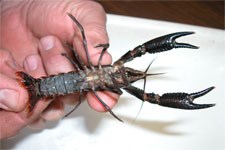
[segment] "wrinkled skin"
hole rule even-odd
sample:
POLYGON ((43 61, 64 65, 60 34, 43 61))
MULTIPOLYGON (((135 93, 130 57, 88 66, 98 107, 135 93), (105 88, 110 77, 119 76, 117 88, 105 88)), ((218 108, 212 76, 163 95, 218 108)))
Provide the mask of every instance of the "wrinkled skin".
MULTIPOLYGON (((16 79, 15 72, 18 71, 25 71, 34 77, 38 77, 70 71, 74 69, 71 64, 66 58, 61 56, 61 53, 67 52, 61 42, 67 42, 72 44, 82 58, 84 62, 87 62, 83 48, 82 41, 79 30, 77 28, 66 14, 66 12, 69 12, 75 16, 83 26, 85 30, 87 38, 89 51, 91 57, 91 61, 96 65, 101 52, 101 48, 93 48, 100 43, 108 43, 108 38, 106 30, 106 17, 103 9, 97 2, 82 0, 83 1, 75 0, 64 1, 62 0, 41 1, 43 0, 35 1, 6 1, 2 2, 1 19, 0 64, 0 109, 1 107, 0 115, 1 139, 7 138, 15 135, 23 128, 28 125, 39 128, 43 127, 43 123, 48 120, 56 120, 60 118, 64 115, 64 103, 75 104, 78 99, 77 95, 72 95, 56 98, 54 101, 50 100, 43 100, 38 103, 31 116, 27 117, 26 107, 28 100, 28 94, 26 90, 20 86, 16 79)), ((98 92, 100 96, 111 109, 115 105, 118 99, 118 95, 110 92, 98 92)), ((105 109, 91 93, 87 93, 86 97, 90 106, 97 111, 105 111, 105 109)), ((102 64, 110 64, 112 60, 109 54, 105 53, 102 64)))

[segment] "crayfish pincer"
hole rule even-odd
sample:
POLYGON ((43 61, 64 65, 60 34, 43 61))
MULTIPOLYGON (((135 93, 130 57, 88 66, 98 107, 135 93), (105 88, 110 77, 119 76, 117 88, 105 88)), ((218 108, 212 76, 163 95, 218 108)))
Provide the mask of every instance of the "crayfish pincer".
POLYGON ((21 83, 27 90, 29 94, 29 111, 31 112, 40 99, 65 95, 78 92, 80 96, 79 102, 69 114, 78 107, 81 102, 82 94, 87 91, 92 92, 105 108, 116 118, 121 121, 123 121, 115 115, 111 109, 107 105, 98 95, 96 91, 110 91, 122 95, 122 89, 135 96, 143 102, 147 101, 147 102, 173 108, 186 109, 192 110, 193 109, 200 109, 212 107, 215 104, 197 104, 193 102, 195 99, 204 95, 211 91, 214 87, 210 87, 198 92, 187 94, 189 93, 168 93, 161 95, 153 93, 146 93, 144 89, 140 89, 132 85, 133 82, 143 79, 146 83, 146 77, 153 74, 148 74, 147 71, 151 64, 148 67, 145 72, 132 69, 123 65, 137 57, 140 57, 146 53, 152 54, 167 51, 176 48, 185 48, 196 49, 199 47, 185 43, 179 43, 175 41, 177 38, 195 33, 193 32, 179 32, 166 35, 156 38, 136 47, 124 54, 124 55, 111 65, 101 65, 101 61, 105 51, 110 45, 106 43, 97 45, 96 47, 101 47, 102 51, 98 61, 98 65, 94 66, 90 59, 87 46, 87 42, 84 30, 82 26, 75 17, 68 13, 68 15, 75 23, 81 32, 84 48, 88 62, 87 64, 84 64, 77 53, 71 45, 67 44, 69 49, 71 50, 74 56, 75 60, 71 58, 64 52, 61 57, 66 57, 74 66, 77 71, 75 71, 39 78, 35 78, 23 72, 19 72, 15 73, 21 78, 21 83))

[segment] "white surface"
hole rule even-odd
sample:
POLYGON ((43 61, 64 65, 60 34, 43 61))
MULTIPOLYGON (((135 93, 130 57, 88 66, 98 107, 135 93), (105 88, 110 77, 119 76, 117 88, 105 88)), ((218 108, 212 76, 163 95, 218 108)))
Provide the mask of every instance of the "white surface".
MULTIPOLYGON (((158 93, 181 91, 192 92, 201 90, 211 86, 216 86, 216 89, 205 96, 196 100, 197 103, 216 103, 216 107, 202 110, 189 111, 167 108, 147 103, 145 104, 136 120, 135 119, 142 102, 125 92, 121 97, 117 106, 112 110, 126 122, 124 123, 119 122, 107 113, 97 113, 90 109, 85 102, 71 115, 67 118, 61 121, 49 124, 47 129, 39 131, 35 131, 25 128, 17 137, 2 142, 2 148, 7 149, 26 150, 30 149, 35 150, 43 150, 50 149, 59 150, 63 149, 68 150, 81 150, 85 149, 98 150, 106 150, 127 149, 132 150, 136 149, 145 150, 176 150, 180 149, 185 150, 225 150, 225 123, 224 121, 225 107, 225 43, 224 30, 219 30, 194 26, 164 22, 111 15, 108 15, 108 29, 111 46, 109 50, 113 57, 114 61, 131 49, 140 44, 156 37, 170 33, 182 31, 194 31, 196 34, 180 38, 178 41, 185 42, 200 46, 199 50, 183 49, 178 49, 168 52, 151 55, 147 53, 145 56, 136 59, 127 65, 140 70, 145 70, 148 64, 153 58, 158 57, 148 72, 168 72, 164 75, 158 76, 148 78, 147 87, 146 91, 158 93)), ((138 82, 136 85, 142 88, 143 82, 138 82)))

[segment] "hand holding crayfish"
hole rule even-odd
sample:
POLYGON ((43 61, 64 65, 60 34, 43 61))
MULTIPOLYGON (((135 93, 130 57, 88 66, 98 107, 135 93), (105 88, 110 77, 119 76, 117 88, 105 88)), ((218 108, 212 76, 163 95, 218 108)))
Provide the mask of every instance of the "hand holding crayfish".
MULTIPOLYGON (((76 35, 75 31, 79 32, 74 25, 70 18, 66 15, 66 12, 70 12, 81 20, 86 29, 87 33, 88 45, 90 52, 92 62, 96 64, 102 49, 95 48, 93 47, 100 43, 107 43, 108 39, 105 27, 106 18, 105 13, 101 6, 94 2, 90 1, 81 1, 71 0, 71 4, 66 1, 8 1, 2 2, 1 23, 1 49, 0 54, 1 58, 0 65, 1 69, 0 76, 0 105, 1 110, 0 113, 1 138, 4 138, 15 135, 19 130, 29 124, 36 126, 41 124, 47 120, 52 120, 60 118, 63 114, 63 108, 64 102, 72 103, 79 98, 71 95, 63 98, 59 98, 51 103, 51 101, 42 101, 33 113, 32 117, 27 119, 24 110, 29 99, 26 90, 19 86, 17 81, 15 79, 15 72, 19 70, 23 70, 33 76, 38 77, 45 76, 62 72, 67 72, 73 70, 71 63, 66 58, 61 56, 61 54, 66 52, 60 42, 67 42, 74 46, 78 51, 79 55, 85 60, 86 60, 82 45, 81 37, 76 35)), ((115 104, 119 96, 108 91, 101 94, 110 108, 115 104)), ((95 109, 100 111, 104 111, 104 108, 93 100, 93 95, 88 94, 87 99, 92 100, 89 104, 95 109)), ((105 53, 102 64, 111 64, 111 56, 107 53, 105 53)))

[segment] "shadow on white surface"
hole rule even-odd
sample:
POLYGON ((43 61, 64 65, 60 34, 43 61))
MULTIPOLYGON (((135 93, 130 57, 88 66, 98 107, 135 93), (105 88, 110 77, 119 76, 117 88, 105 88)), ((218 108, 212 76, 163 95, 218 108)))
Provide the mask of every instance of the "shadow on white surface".
MULTIPOLYGON (((24 141, 28 140, 30 137, 34 137, 38 134, 46 134, 45 131, 51 131, 57 130, 57 128, 68 121, 77 122, 77 119, 82 119, 83 121, 82 125, 86 133, 90 135, 96 134, 96 133, 105 121, 111 121, 109 120, 115 121, 120 124, 127 124, 128 126, 132 126, 136 128, 141 128, 139 129, 145 130, 149 132, 155 132, 153 133, 169 136, 182 136, 187 134, 187 133, 176 131, 170 130, 173 126, 177 126, 179 124, 184 122, 180 120, 172 121, 160 121, 142 120, 138 118, 135 121, 135 118, 124 115, 122 115, 118 114, 118 115, 124 122, 124 123, 117 121, 114 117, 107 113, 103 113, 95 112, 90 108, 86 102, 85 102, 76 110, 69 116, 66 118, 62 120, 51 122, 47 122, 46 124, 46 128, 42 129, 32 129, 28 128, 28 127, 24 129, 16 136, 7 140, 3 140, 1 146, 2 149, 17 149, 17 144, 19 144, 24 141)), ((120 98, 120 102, 117 107, 120 108, 124 108, 129 107, 129 103, 130 99, 135 99, 137 98, 131 97, 120 98)), ((125 108, 124 111, 126 111, 125 108)))

